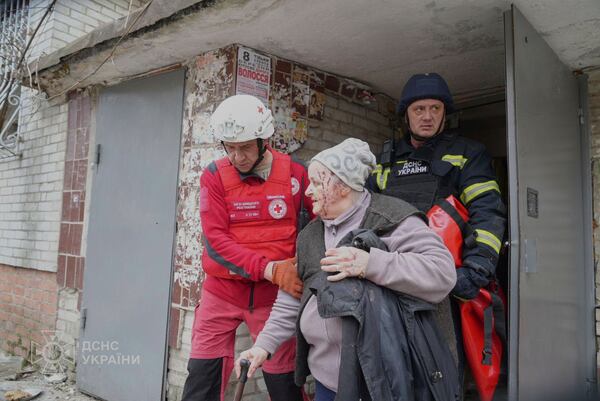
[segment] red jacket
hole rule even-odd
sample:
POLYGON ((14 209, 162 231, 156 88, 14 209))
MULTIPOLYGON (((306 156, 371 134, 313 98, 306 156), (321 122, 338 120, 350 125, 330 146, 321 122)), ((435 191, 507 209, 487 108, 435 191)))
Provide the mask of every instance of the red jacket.
MULTIPOLYGON (((241 307, 256 307, 272 305, 277 295, 277 286, 263 279, 265 267, 269 261, 283 259, 294 256, 296 243, 276 242, 280 246, 258 245, 249 245, 247 241, 241 239, 239 227, 231 229, 231 221, 238 218, 231 205, 232 189, 226 193, 217 163, 221 164, 221 169, 225 175, 229 163, 213 162, 203 171, 200 181, 200 213, 203 235, 203 266, 207 272, 203 288, 221 297, 226 301, 241 307)), ((277 165, 277 159, 289 164, 291 175, 290 179, 294 210, 288 211, 287 215, 293 213, 295 217, 300 209, 302 196, 304 200, 304 205, 309 211, 313 210, 311 200, 303 195, 308 183, 306 169, 298 162, 290 161, 289 157, 270 149, 274 156, 273 167, 277 165)), ((266 182, 257 176, 239 174, 245 188, 233 190, 233 194, 241 195, 248 192, 260 193, 269 186, 268 181, 278 174, 272 174, 266 182)), ((294 240, 297 233, 295 228, 291 233, 294 240)), ((280 228, 286 230, 284 223, 280 228)))

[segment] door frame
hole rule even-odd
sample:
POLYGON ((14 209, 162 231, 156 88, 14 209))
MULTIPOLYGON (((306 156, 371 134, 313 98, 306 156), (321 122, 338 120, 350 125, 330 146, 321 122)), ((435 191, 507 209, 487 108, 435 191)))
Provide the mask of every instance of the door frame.
POLYGON ((514 183, 518 182, 517 171, 517 159, 508 156, 517 153, 516 134, 516 115, 515 102, 508 99, 515 99, 514 64, 514 36, 512 18, 512 8, 504 12, 504 23, 506 91, 506 116, 507 154, 509 202, 508 208, 509 254, 509 292, 508 329, 508 399, 517 401, 518 393, 518 361, 519 345, 518 341, 519 329, 519 267, 520 243, 518 197, 517 187, 514 183))
POLYGON ((587 377, 586 382, 589 399, 594 400, 598 398, 598 376, 596 338, 596 315, 595 311, 597 307, 595 300, 596 287, 593 236, 593 186, 591 148, 591 130, 589 124, 589 106, 588 75, 582 74, 577 77, 579 89, 580 117, 580 129, 582 164, 581 169, 583 186, 584 242, 584 263, 586 288, 584 288, 586 302, 591 318, 586 320, 587 324, 585 329, 588 334, 586 338, 586 354, 588 358, 586 362, 587 377))

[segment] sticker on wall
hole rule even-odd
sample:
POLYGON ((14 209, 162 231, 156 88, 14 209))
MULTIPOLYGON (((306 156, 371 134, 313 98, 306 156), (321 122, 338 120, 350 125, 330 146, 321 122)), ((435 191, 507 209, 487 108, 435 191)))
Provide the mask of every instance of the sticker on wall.
POLYGON ((271 145, 276 149, 285 153, 290 153, 299 147, 289 147, 290 143, 293 139, 295 131, 296 123, 292 117, 291 100, 291 89, 288 81, 288 85, 276 82, 271 95, 272 99, 271 109, 273 113, 275 129, 275 133, 271 139, 271 145))
POLYGON ((309 109, 309 113, 308 117, 314 119, 322 120, 325 102, 325 94, 317 91, 311 90, 310 102, 309 109))
POLYGON ((238 50, 236 89, 236 94, 245 94, 252 95, 260 99, 265 105, 269 105, 269 98, 271 74, 271 58, 257 53, 252 50, 241 47, 238 50))
POLYGON ((308 126, 307 121, 306 119, 302 119, 298 118, 296 122, 294 133, 294 140, 300 144, 304 143, 306 140, 308 136, 308 126))
POLYGON ((292 76, 292 106, 296 113, 304 117, 306 117, 308 113, 308 108, 310 101, 310 77, 307 71, 297 67, 295 67, 292 76))

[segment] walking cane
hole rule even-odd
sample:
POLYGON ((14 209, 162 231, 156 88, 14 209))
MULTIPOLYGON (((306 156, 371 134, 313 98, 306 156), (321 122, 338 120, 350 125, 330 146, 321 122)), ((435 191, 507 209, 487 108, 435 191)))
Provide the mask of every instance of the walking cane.
POLYGON ((250 361, 246 359, 242 359, 240 362, 241 368, 240 377, 238 382, 236 386, 234 401, 241 401, 245 385, 247 378, 248 370, 250 365, 250 361))

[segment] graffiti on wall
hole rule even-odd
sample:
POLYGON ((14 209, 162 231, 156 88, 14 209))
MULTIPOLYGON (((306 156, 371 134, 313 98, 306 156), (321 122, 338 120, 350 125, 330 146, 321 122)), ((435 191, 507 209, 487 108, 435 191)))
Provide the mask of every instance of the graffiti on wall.
POLYGON ((285 153, 291 153, 299 149, 308 137, 309 119, 322 119, 325 102, 322 78, 315 72, 283 60, 274 60, 275 68, 273 79, 274 83, 271 98, 271 105, 274 115, 276 130, 272 140, 272 147, 285 153))
MULTIPOLYGON (((240 47, 237 54, 236 93, 253 94, 263 100, 265 96, 269 96, 269 106, 274 114, 275 132, 270 142, 273 148, 288 154, 299 150, 309 137, 310 121, 323 121, 325 114, 326 96, 334 96, 364 106, 378 103, 369 88, 365 85, 346 78, 339 77, 277 57, 261 54, 251 49, 240 47), (271 73, 270 78, 266 79, 267 72, 271 73)), ((377 105, 372 108, 385 114, 386 110, 377 105)))

